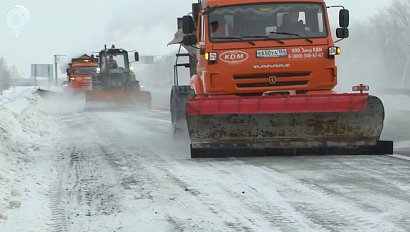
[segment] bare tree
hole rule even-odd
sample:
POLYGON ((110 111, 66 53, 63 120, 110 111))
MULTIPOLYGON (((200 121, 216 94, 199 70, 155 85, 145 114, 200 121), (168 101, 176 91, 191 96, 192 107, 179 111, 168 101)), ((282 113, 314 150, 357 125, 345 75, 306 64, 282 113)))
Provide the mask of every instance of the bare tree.
POLYGON ((359 84, 356 82, 363 82, 373 87, 372 89, 397 88, 403 83, 403 75, 410 52, 410 12, 410 0, 394 0, 391 4, 381 10, 376 14, 361 22, 352 24, 351 31, 351 38, 341 43, 345 51, 338 62, 340 69, 339 82, 347 88, 353 84, 359 84))
POLYGON ((410 0, 394 0, 390 6, 386 9, 382 9, 379 13, 371 18, 373 23, 370 27, 370 33, 376 35, 380 48, 385 56, 385 62, 395 69, 394 75, 399 75, 401 74, 408 56, 408 45, 410 45, 410 0))
POLYGON ((0 57, 0 91, 5 90, 3 89, 8 89, 10 84, 10 71, 4 59, 0 57))

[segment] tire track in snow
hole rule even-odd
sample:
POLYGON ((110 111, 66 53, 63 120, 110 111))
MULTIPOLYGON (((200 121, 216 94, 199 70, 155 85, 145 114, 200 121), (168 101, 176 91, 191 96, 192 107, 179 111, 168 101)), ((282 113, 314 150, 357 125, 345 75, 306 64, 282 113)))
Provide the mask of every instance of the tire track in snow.
POLYGON ((66 168, 64 162, 64 154, 60 154, 58 164, 59 168, 57 170, 58 174, 54 184, 51 189, 50 194, 50 207, 52 215, 51 218, 51 228, 56 232, 63 232, 68 231, 68 225, 66 211, 66 206, 64 200, 66 198, 65 193, 63 186, 64 179, 64 173, 66 173, 66 168))
MULTIPOLYGON (((112 161, 119 167, 127 165, 127 170, 138 170, 145 177, 146 183, 138 181, 138 185, 149 185, 144 189, 157 188, 161 191, 165 192, 164 187, 154 183, 163 183, 165 176, 167 185, 177 187, 177 189, 166 189, 167 194, 173 199, 169 204, 182 209, 183 213, 172 215, 167 214, 167 220, 176 228, 190 228, 186 231, 257 231, 261 228, 275 228, 269 223, 272 219, 269 215, 276 211, 271 207, 267 210, 249 205, 253 210, 248 212, 246 208, 239 209, 234 206, 240 205, 243 206, 243 197, 236 196, 232 191, 225 188, 220 188, 217 194, 213 195, 209 190, 214 187, 199 186, 191 184, 201 182, 191 178, 187 174, 178 170, 174 170, 173 166, 189 169, 186 165, 166 162, 152 151, 146 152, 141 152, 141 148, 127 148, 109 147, 114 151, 120 151, 121 156, 117 156, 112 152, 107 153, 108 156, 117 157, 112 161), (142 161, 136 158, 132 160, 123 158, 132 156, 126 155, 128 150, 133 150, 138 154, 140 159, 149 157, 153 160, 143 160, 142 162, 150 164, 149 167, 138 164, 142 161), (225 203, 224 199, 234 198, 225 203), (219 200, 216 196, 219 196, 224 200, 219 200)), ((281 220, 287 218, 278 213, 277 220, 281 220)), ((262 198, 258 204, 263 205, 267 198, 262 198)), ((218 177, 209 176, 210 179, 218 180, 218 177)), ((149 198, 155 200, 157 196, 154 194, 149 198)), ((217 182, 217 186, 223 186, 223 183, 217 182)), ((293 229, 297 228, 301 224, 296 224, 293 229)), ((197 169, 196 164, 190 168, 197 169)), ((204 176, 209 171, 205 169, 204 176)), ((235 173, 234 169, 230 174, 235 173)), ((284 210, 282 215, 286 215, 284 210)), ((188 162, 193 164, 196 162, 188 162)), ((168 209, 164 209, 166 213, 168 209)), ((284 221, 279 222, 284 224, 284 221)))
MULTIPOLYGON (((152 170, 146 171, 152 173, 150 176, 160 175, 157 173, 164 173, 160 176, 166 176, 168 184, 172 183, 177 186, 182 190, 186 189, 190 190, 191 196, 184 196, 182 202, 179 197, 174 201, 187 212, 195 213, 200 212, 208 217, 216 215, 215 221, 219 221, 224 220, 214 230, 220 230, 225 227, 225 230, 229 228, 233 231, 248 231, 257 230, 261 228, 269 229, 271 218, 266 218, 269 213, 274 212, 273 207, 267 210, 261 210, 261 208, 255 208, 251 211, 247 212, 240 211, 236 208, 232 208, 232 205, 242 205, 242 199, 235 196, 230 202, 223 202, 208 193, 210 191, 204 186, 192 186, 187 183, 199 183, 188 175, 184 175, 183 169, 199 169, 195 166, 196 161, 186 160, 184 164, 176 163, 183 168, 179 170, 170 170, 172 166, 171 163, 176 161, 171 159, 164 159, 164 156, 158 154, 144 144, 141 144, 147 153, 144 157, 151 156, 151 160, 143 160, 142 162, 150 164, 152 170), (153 164, 160 164, 154 168, 153 164), (192 202, 191 205, 186 202, 192 202), (192 164, 192 168, 188 166, 192 164)), ((192 221, 183 220, 184 214, 173 216, 171 222, 179 222, 179 227, 184 227, 183 222, 188 226, 192 225, 192 221)), ((199 217, 195 222, 199 225, 206 224, 204 228, 209 228, 212 222, 205 223, 199 217)), ((143 123, 137 122, 138 128, 143 128, 148 126, 152 126, 151 123, 143 123)), ((282 213, 278 212, 278 220, 288 217, 283 209, 282 213), (281 213, 285 216, 280 217, 281 213)), ((218 194, 225 194, 231 192, 225 188, 221 188, 218 194)), ((232 170, 224 176, 236 175, 237 170, 232 170)), ((117 135, 113 135, 112 138, 123 136, 120 131, 116 131, 117 135)), ((120 151, 121 154, 126 154, 130 148, 120 151)), ((261 206, 267 199, 260 199, 261 206)), ((112 151, 117 151, 121 148, 115 147, 112 151)), ((128 163, 137 164, 137 160, 132 162, 128 161, 128 163)), ((219 170, 229 169, 231 168, 223 167, 219 170)), ((227 199, 235 195, 231 195, 222 199, 227 199)), ((217 182, 216 184, 223 186, 223 183, 217 182)), ((144 170, 144 166, 136 169, 144 170)), ((218 180, 218 175, 213 179, 218 180)), ((212 170, 216 167, 208 167, 212 170)), ((140 156, 142 152, 137 152, 140 156)), ((307 225, 303 228, 309 228, 307 225)), ((134 148, 141 150, 141 148, 134 148)), ((208 171, 206 168, 204 171, 208 171)))
MULTIPOLYGON (((213 211, 217 211, 232 215, 235 220, 230 222, 226 222, 226 225, 238 231, 257 231, 262 229, 269 230, 273 228, 284 231, 295 231, 299 230, 308 231, 317 230, 321 228, 319 225, 314 225, 313 223, 307 224, 306 221, 309 221, 292 208, 283 197, 273 189, 266 190, 266 195, 256 190, 262 186, 253 186, 253 179, 260 181, 265 178, 255 178, 253 173, 248 173, 236 168, 238 166, 248 166, 241 161, 231 160, 228 162, 223 162, 212 160, 200 162, 206 166, 202 174, 211 180, 221 180, 209 182, 218 188, 218 196, 224 200, 220 201, 213 199, 214 205, 209 208, 213 211), (227 185, 223 179, 228 178, 230 183, 238 183, 227 185), (235 205, 241 205, 240 209, 231 207, 235 205), (221 172, 227 174, 221 176, 221 172), (241 214, 237 215, 238 210, 241 214)), ((190 179, 190 183, 200 183, 202 178, 197 179, 194 178, 190 179)), ((185 178, 191 174, 183 172, 185 178)), ((180 164, 180 166, 190 165, 188 161, 188 164, 180 164)), ((180 170, 187 170, 190 168, 187 167, 180 170)), ((192 168, 198 167, 193 163, 192 168)), ((212 201, 209 198, 204 200, 212 201)), ((270 185, 267 182, 265 186, 270 185)))
MULTIPOLYGON (((274 159, 265 163, 266 159, 243 159, 220 162, 213 160, 191 160, 187 157, 183 159, 171 146, 164 152, 159 148, 169 146, 166 140, 156 146, 148 140, 155 139, 155 134, 166 133, 167 129, 164 120, 150 119, 155 117, 155 113, 141 114, 135 120, 132 115, 118 113, 114 115, 121 122, 111 121, 114 117, 103 114, 93 114, 84 125, 99 128, 98 133, 99 146, 103 148, 102 154, 116 174, 122 186, 131 194, 135 194, 134 199, 129 198, 129 204, 141 204, 156 207, 156 214, 148 217, 161 224, 167 222, 169 230, 204 231, 258 231, 262 228, 272 229, 280 227, 282 231, 307 230, 330 231, 352 229, 368 230, 379 228, 389 231, 400 228, 384 218, 386 215, 374 213, 356 199, 349 199, 339 194, 331 183, 321 183, 326 175, 342 175, 346 173, 330 158, 318 165, 311 159, 306 163, 311 169, 298 165, 299 159, 274 159), (303 176, 303 169, 312 181, 303 176), (287 160, 277 165, 277 160, 287 160), (302 168, 297 174, 293 169, 302 168), (243 183, 241 187, 232 183, 243 183), (245 197, 239 192, 246 191, 245 197), (229 182, 226 186, 223 177, 229 182), (233 207, 240 204, 241 208, 233 207), (252 160, 256 160, 254 165, 252 160)), ((380 174, 370 173, 370 177, 379 178, 380 174)), ((350 157, 341 160, 351 161, 350 157)))
MULTIPOLYGON (((138 173, 132 177, 139 177, 133 180, 125 175, 126 183, 130 184, 133 182, 135 186, 138 185, 138 189, 143 191, 139 195, 148 197, 147 199, 157 201, 166 199, 168 207, 166 206, 159 207, 164 215, 169 215, 164 219, 178 228, 190 228, 186 231, 228 231, 253 231, 244 225, 240 225, 240 221, 237 217, 233 216, 233 212, 228 213, 222 210, 211 210, 212 206, 207 202, 212 202, 212 196, 204 198, 204 195, 194 186, 188 184, 189 178, 185 181, 186 176, 178 176, 167 168, 170 164, 162 159, 162 157, 150 150, 145 150, 145 145, 141 144, 141 147, 133 147, 119 146, 117 142, 113 139, 124 137, 119 130, 105 128, 101 133, 106 133, 106 130, 112 132, 110 136, 104 137, 109 141, 104 141, 104 156, 108 158, 113 166, 117 168, 118 172, 126 172, 138 173), (182 212, 176 215, 171 215, 167 213, 170 209, 167 207, 173 208, 178 207, 182 212), (166 197, 162 194, 166 192, 166 197), (202 212, 198 216, 197 212, 202 212), (163 185, 165 180, 166 186, 163 185), (206 214, 206 218, 202 217, 206 214), (224 218, 228 220, 220 220, 224 218)), ((141 201, 144 198, 138 197, 141 201)))
POLYGON ((373 212, 367 210, 360 205, 360 201, 349 201, 341 194, 337 194, 327 191, 320 186, 320 182, 316 183, 311 183, 301 180, 295 178, 290 175, 279 172, 272 167, 266 167, 262 174, 270 177, 278 190, 283 196, 287 196, 292 206, 300 213, 313 222, 329 231, 350 229, 369 230, 396 231, 398 228, 392 223, 382 219, 383 215, 373 212))
POLYGON ((109 147, 105 147, 103 154, 111 160, 113 165, 117 168, 118 172, 122 172, 124 178, 122 182, 127 179, 128 188, 135 190, 137 195, 133 200, 141 201, 148 200, 151 202, 158 201, 165 201, 165 204, 157 207, 154 206, 156 214, 164 215, 163 221, 169 223, 174 228, 186 228, 181 231, 223 231, 218 226, 214 225, 213 221, 218 221, 218 216, 213 219, 203 217, 193 214, 197 211, 206 213, 207 207, 200 205, 200 208, 195 208, 185 202, 194 202, 201 197, 198 192, 183 181, 173 176, 172 173, 166 172, 160 167, 163 165, 155 154, 145 152, 140 148, 115 147, 112 143, 109 147), (182 214, 186 214, 186 212, 190 212, 189 219, 184 220, 168 213, 169 209, 175 205, 182 207, 182 214), (128 173, 133 173, 132 177, 138 177, 130 181, 128 173), (132 149, 134 157, 130 152, 132 149), (150 164, 148 167, 143 164, 150 164), (126 168, 127 172, 123 172, 126 168), (121 153, 121 156, 116 155, 121 153), (166 185, 163 184, 165 180, 166 185))
POLYGON ((81 222, 78 226, 81 228, 85 227, 90 230, 95 230, 96 223, 92 221, 96 217, 109 216, 119 211, 118 198, 117 193, 118 189, 114 188, 116 181, 107 167, 104 163, 104 160, 98 152, 94 152, 86 148, 80 148, 76 147, 71 154, 70 166, 72 169, 70 181, 72 181, 70 194, 74 201, 74 206, 77 212, 72 212, 71 217, 76 222, 79 217, 81 222))

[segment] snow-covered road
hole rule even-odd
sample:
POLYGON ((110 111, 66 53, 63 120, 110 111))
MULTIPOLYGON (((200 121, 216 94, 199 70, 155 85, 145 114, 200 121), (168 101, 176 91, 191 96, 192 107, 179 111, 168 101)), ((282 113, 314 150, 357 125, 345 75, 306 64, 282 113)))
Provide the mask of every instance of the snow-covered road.
MULTIPOLYGON (((263 158, 189 159, 188 140, 172 140, 169 117, 165 101, 154 99, 156 107, 150 112, 83 112, 77 109, 70 112, 66 103, 58 110, 45 106, 41 100, 27 91, 23 91, 12 100, 0 103, 10 114, 0 119, 9 118, 15 127, 0 126, 17 132, 13 134, 0 131, 1 138, 0 173, 0 231, 258 231, 408 231, 410 223, 410 161, 387 156, 273 157, 263 158)), ((401 143, 401 151, 407 151, 406 143, 405 139, 401 143)))

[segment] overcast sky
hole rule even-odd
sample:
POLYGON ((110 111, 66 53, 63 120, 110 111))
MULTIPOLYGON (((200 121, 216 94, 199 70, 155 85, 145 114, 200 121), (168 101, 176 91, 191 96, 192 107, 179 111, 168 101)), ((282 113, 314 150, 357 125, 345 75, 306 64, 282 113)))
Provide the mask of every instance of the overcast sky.
MULTIPOLYGON (((109 45, 114 44, 128 50, 137 50, 143 55, 166 55, 173 51, 175 47, 167 47, 166 44, 171 40, 176 29, 176 18, 190 11, 192 0, 120 0, 116 1, 92 0, 1 0, 0 4, 0 11, 2 15, 0 19, 0 56, 4 57, 9 65, 15 64, 21 74, 25 77, 30 77, 30 63, 53 63, 53 54, 65 54, 68 58, 85 53, 101 50, 105 44, 109 45), (11 29, 7 23, 7 13, 14 5, 22 5, 28 9, 30 16, 30 20, 20 31, 16 37, 16 31, 11 29)), ((351 11, 352 25, 356 21, 364 20, 392 1, 393 0, 327 0, 327 5, 343 5, 351 11)), ((334 18, 335 23, 338 18, 334 18)))

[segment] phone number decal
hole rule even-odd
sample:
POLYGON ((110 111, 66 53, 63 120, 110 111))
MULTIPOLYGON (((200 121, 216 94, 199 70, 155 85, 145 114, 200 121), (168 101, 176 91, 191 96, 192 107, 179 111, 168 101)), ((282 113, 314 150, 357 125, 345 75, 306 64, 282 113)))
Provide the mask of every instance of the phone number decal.
POLYGON ((323 58, 324 56, 323 47, 319 47, 307 48, 299 47, 301 48, 292 48, 291 50, 291 54, 288 55, 288 58, 291 59, 306 59, 319 58, 323 58))

